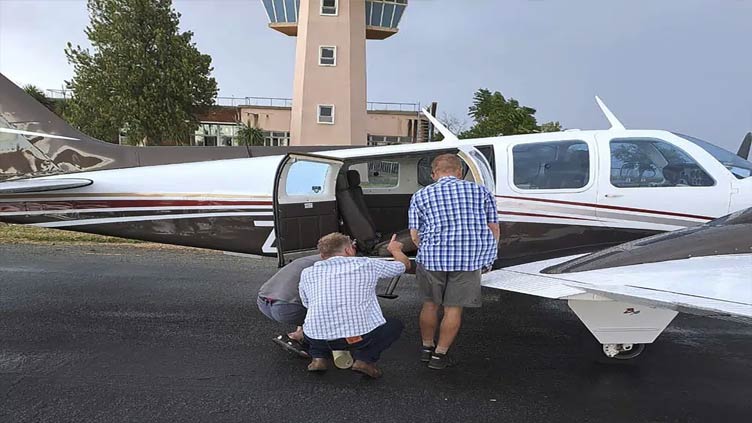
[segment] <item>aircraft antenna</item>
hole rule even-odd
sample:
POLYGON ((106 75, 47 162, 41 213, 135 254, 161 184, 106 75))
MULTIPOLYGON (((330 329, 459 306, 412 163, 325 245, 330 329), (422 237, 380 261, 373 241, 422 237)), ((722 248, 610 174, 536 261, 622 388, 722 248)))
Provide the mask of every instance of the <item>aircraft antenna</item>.
POLYGON ((601 99, 597 96, 595 96, 596 101, 601 110, 611 125, 611 130, 624 130, 626 129, 622 123, 618 119, 609 109, 601 99))
POLYGON ((448 141, 452 142, 459 141, 458 137, 447 128, 426 109, 421 109, 422 112, 435 128, 439 130, 439 131, 444 137, 444 141, 448 141))

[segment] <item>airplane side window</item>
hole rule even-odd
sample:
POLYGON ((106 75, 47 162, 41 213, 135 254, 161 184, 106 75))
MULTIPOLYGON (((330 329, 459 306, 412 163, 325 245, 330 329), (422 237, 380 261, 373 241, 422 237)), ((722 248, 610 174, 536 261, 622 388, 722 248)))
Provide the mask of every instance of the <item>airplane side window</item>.
MULTIPOLYGON (((434 154, 434 155, 423 157, 419 160, 417 164, 418 180, 419 185, 424 187, 430 185, 434 183, 432 176, 431 164, 433 160, 438 154, 434 154)), ((462 170, 463 178, 466 177, 469 172, 469 169, 466 164, 462 161, 462 170)))
POLYGON ((363 188, 393 188, 399 186, 399 175, 400 167, 398 162, 378 160, 371 161, 350 166, 349 169, 354 169, 358 171, 361 177, 361 182, 360 186, 363 188), (367 172, 367 176, 363 175, 367 172))
POLYGON ((513 178, 514 184, 517 188, 529 190, 570 189, 582 188, 587 185, 590 179, 589 149, 587 143, 577 140, 524 144, 514 146, 512 150, 513 162, 513 178))
POLYGON ((700 165, 685 152, 677 147, 667 142, 653 139, 617 139, 610 142, 611 160, 611 166, 610 179, 613 186, 620 188, 659 187, 702 187, 713 186, 715 182, 700 165))
POLYGON ((287 174, 285 189, 287 195, 304 195, 308 196, 317 195, 324 195, 326 190, 326 179, 330 165, 323 163, 303 161, 299 161, 292 164, 287 174))

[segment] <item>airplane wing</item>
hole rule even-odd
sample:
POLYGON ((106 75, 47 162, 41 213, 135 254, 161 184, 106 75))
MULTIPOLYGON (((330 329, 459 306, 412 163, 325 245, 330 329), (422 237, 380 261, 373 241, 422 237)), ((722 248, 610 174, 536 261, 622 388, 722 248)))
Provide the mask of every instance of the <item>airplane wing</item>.
POLYGON ((90 179, 78 178, 59 178, 53 179, 36 178, 32 179, 24 179, 12 181, 0 182, 0 194, 17 193, 27 193, 42 192, 60 190, 83 187, 90 185, 94 182, 90 179))
POLYGON ((527 264, 489 272, 482 278, 484 286, 549 298, 567 299, 583 294, 592 294, 612 300, 633 303, 658 308, 664 308, 686 313, 752 323, 752 254, 730 254, 690 258, 557 274, 540 273, 543 269, 559 263, 570 261, 572 257, 527 264))

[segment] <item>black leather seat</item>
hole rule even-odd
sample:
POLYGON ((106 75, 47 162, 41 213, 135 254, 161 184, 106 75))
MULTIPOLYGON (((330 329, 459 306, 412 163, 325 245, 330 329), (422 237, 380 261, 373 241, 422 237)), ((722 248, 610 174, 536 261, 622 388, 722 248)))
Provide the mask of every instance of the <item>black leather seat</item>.
MULTIPOLYGON (((391 254, 386 249, 392 234, 388 234, 383 241, 381 234, 376 231, 376 227, 367 206, 360 182, 360 175, 357 170, 348 170, 345 175, 339 173, 337 181, 336 197, 340 215, 343 221, 345 231, 356 240, 359 250, 363 253, 369 255, 389 256, 391 254)), ((408 253, 418 251, 410 237, 409 230, 406 229, 397 233, 397 240, 404 244, 403 252, 408 253)))

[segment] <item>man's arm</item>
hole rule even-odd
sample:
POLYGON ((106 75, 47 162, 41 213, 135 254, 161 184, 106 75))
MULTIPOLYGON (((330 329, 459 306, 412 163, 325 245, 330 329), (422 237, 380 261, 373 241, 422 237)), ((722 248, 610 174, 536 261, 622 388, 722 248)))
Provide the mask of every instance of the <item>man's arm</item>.
POLYGON ((416 247, 419 247, 420 240, 419 231, 418 233, 419 226, 419 222, 420 218, 415 200, 415 194, 411 199, 410 205, 408 211, 408 228, 410 228, 410 236, 412 240, 416 247))
MULTIPOLYGON (((402 252, 403 244, 397 241, 396 240, 396 234, 394 234, 391 239, 387 247, 387 249, 392 255, 395 260, 401 262, 404 266, 406 271, 410 269, 411 265, 409 258, 402 252)), ((411 238, 413 232, 411 229, 411 238)))
POLYGON ((492 233, 494 238, 496 240, 497 244, 500 238, 500 226, 498 222, 494 223, 488 223, 488 226, 492 233))
POLYGON ((410 229, 410 236, 412 240, 416 247, 419 247, 420 242, 420 238, 419 233, 417 229, 410 229))
POLYGON ((498 242, 500 237, 500 227, 499 223, 498 212, 495 198, 491 192, 486 189, 485 209, 486 215, 487 224, 493 235, 494 239, 498 242))
POLYGON ((305 271, 309 269, 304 269, 304 270, 301 274, 299 288, 299 293, 301 300, 302 305, 307 308, 308 308, 308 299, 305 292, 304 288, 304 284, 305 276, 308 273, 305 271))

